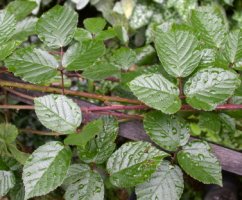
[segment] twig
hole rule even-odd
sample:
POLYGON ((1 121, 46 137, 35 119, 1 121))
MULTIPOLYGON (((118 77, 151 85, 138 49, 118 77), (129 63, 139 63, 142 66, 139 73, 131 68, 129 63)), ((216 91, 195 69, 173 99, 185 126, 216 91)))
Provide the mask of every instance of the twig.
POLYGON ((63 53, 63 47, 61 47, 60 50, 60 58, 61 56, 60 63, 60 69, 59 69, 61 76, 61 81, 62 95, 64 95, 65 94, 64 89, 64 69, 62 65, 63 55, 64 51, 63 53))
POLYGON ((65 135, 60 133, 49 131, 41 131, 29 129, 20 129, 20 132, 29 133, 39 135, 43 135, 54 136, 65 135))
MULTIPOLYGON (((65 94, 68 95, 78 96, 92 99, 96 99, 102 101, 120 102, 132 104, 143 104, 143 103, 137 100, 130 99, 114 96, 109 96, 94 94, 85 92, 69 90, 65 90, 65 94)), ((56 93, 61 94, 62 92, 62 90, 58 88, 51 87, 45 86, 40 86, 31 84, 14 82, 10 81, 0 80, 0 86, 5 87, 22 88, 22 89, 38 91, 52 93, 56 93)))
POLYGON ((15 94, 15 95, 26 99, 33 100, 34 100, 34 97, 24 94, 14 90, 7 88, 4 89, 6 90, 10 93, 15 94))

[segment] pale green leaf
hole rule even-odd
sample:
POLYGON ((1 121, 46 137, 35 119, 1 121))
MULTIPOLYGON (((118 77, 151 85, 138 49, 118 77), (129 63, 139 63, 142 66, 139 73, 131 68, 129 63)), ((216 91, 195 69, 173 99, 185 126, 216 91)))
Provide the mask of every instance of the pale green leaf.
POLYGON ((0 45, 1 45, 8 41, 13 35, 16 27, 16 23, 14 15, 13 15, 8 12, 4 10, 1 10, 0 13, 0 45))
POLYGON ((88 40, 90 41, 84 41, 81 43, 76 43, 70 47, 64 55, 63 60, 63 66, 68 70, 79 70, 84 69, 88 67, 94 63, 101 57, 102 57, 105 52, 105 47, 102 41, 92 40, 88 40))
POLYGON ((107 169, 110 176, 110 180, 112 184, 118 187, 131 187, 141 183, 149 179, 152 174, 156 171, 156 169, 161 162, 164 157, 168 156, 168 154, 159 150, 151 145, 150 143, 141 141, 136 142, 128 142, 122 145, 118 150, 114 152, 108 160, 107 165, 107 169))
POLYGON ((28 17, 23 20, 17 23, 13 38, 19 40, 23 41, 27 39, 28 37, 29 36, 35 34, 36 32, 35 28, 38 18, 34 17, 28 17))
POLYGON ((131 66, 135 64, 136 56, 136 52, 131 49, 123 47, 122 47, 115 51, 114 52, 110 60, 110 62, 119 68, 124 70, 128 70, 131 66))
POLYGON ((199 63, 201 58, 201 54, 198 48, 199 43, 195 36, 191 33, 187 31, 167 31, 169 32, 161 33, 157 34, 155 38, 155 44, 158 55, 161 62, 163 66, 167 73, 174 77, 185 77, 190 75, 197 67, 199 63))
POLYGON ((115 141, 118 133, 118 124, 116 120, 112 118, 107 117, 103 117, 102 119, 103 123, 103 127, 102 129, 96 137, 89 141, 85 147, 78 146, 78 150, 79 156, 82 161, 86 163, 91 163, 93 162, 99 164, 103 163, 108 159, 115 149, 116 147, 115 141))
POLYGON ((231 65, 235 64, 235 62, 240 61, 242 58, 242 34, 241 30, 236 30, 229 33, 226 38, 225 47, 225 56, 230 63, 231 65))
POLYGON ((162 75, 158 74, 149 74, 145 75, 142 75, 136 78, 129 83, 129 86, 131 90, 138 99, 142 101, 149 106, 156 109, 161 111, 167 114, 171 114, 176 112, 180 109, 181 105, 181 102, 179 98, 179 91, 178 87, 171 82, 164 78, 162 75))
POLYGON ((15 17, 18 21, 23 19, 33 11, 37 5, 37 3, 35 1, 31 0, 16 0, 9 3, 6 8, 10 13, 14 14, 15 17))
POLYGON ((114 28, 110 28, 110 27, 106 30, 102 31, 96 35, 95 39, 102 41, 103 41, 116 37, 117 34, 116 33, 114 28))
POLYGON ((15 179, 14 174, 10 171, 6 171, 0 170, 0 198, 6 195, 10 189, 14 187, 15 183, 15 179))
POLYGON ((192 11, 191 14, 190 21, 194 30, 195 33, 199 39, 203 41, 203 45, 209 48, 220 48, 225 36, 225 25, 224 25, 222 20, 217 14, 213 13, 212 9, 205 7, 206 8, 197 9, 192 11))
POLYGON ((216 113, 208 112, 204 112, 199 115, 199 121, 198 125, 202 128, 206 130, 207 130, 211 131, 215 133, 219 133, 221 128, 221 123, 219 117, 216 113))
POLYGON ((55 95, 52 94, 36 98, 34 99, 35 107, 35 111, 38 118, 43 125, 48 128, 54 131, 65 134, 69 134, 75 132, 77 127, 81 124, 82 118, 82 114, 80 109, 79 106, 70 99, 65 96, 61 95, 55 95))
POLYGON ((103 181, 100 175, 96 172, 91 170, 87 165, 81 164, 77 164, 74 166, 76 171, 77 169, 78 171, 75 177, 72 178, 76 179, 76 181, 72 181, 67 188, 64 196, 66 200, 80 200, 78 199, 87 200, 100 200, 104 199, 104 186, 103 181))
POLYGON ((211 153, 211 149, 207 142, 203 141, 193 141, 183 147, 183 150, 179 151, 177 155, 178 162, 184 171, 192 177, 203 183, 208 184, 217 184, 221 186, 222 184, 222 180, 221 167, 219 163, 217 158, 211 153))
POLYGON ((16 160, 21 164, 23 164, 21 165, 25 164, 26 161, 29 156, 30 155, 26 153, 19 150, 18 149, 16 146, 16 144, 8 144, 8 148, 11 153, 12 157, 16 160))
POLYGON ((76 9, 79 10, 83 9, 89 2, 91 0, 70 0, 76 4, 76 9))
POLYGON ((65 144, 70 145, 75 145, 85 147, 88 141, 89 141, 94 138, 94 136, 99 134, 100 130, 101 132, 103 128, 103 121, 100 119, 99 119, 88 123, 86 126, 84 126, 80 133, 76 134, 72 134, 68 135, 68 136, 64 141, 65 144))
POLYGON ((0 60, 4 60, 7 57, 16 49, 19 44, 20 43, 14 40, 10 40, 10 41, 3 43, 5 44, 0 45, 0 60))
POLYGON ((106 21, 102 18, 99 17, 95 18, 88 18, 83 21, 84 27, 90 32, 94 34, 96 34, 100 32, 104 29, 106 25, 106 21))
POLYGON ((8 69, 12 72, 17 76, 19 76, 24 80, 33 83, 44 83, 48 81, 52 78, 56 76, 58 72, 57 69, 59 65, 57 61, 54 56, 53 56, 46 51, 39 49, 34 49, 30 47, 26 47, 28 48, 21 48, 19 49, 13 54, 5 60, 5 63, 8 69))
POLYGON ((51 9, 42 15, 40 19, 38 21, 36 26, 36 30, 40 39, 49 47, 53 48, 57 48, 67 46, 72 40, 74 36, 78 20, 78 16, 76 12, 69 7, 56 5, 56 6, 51 9))
POLYGON ((178 200, 180 199, 183 192, 184 186, 183 174, 180 168, 176 165, 175 166, 171 165, 168 161, 163 161, 157 170, 154 174, 152 174, 151 178, 146 182, 137 186, 136 187, 135 191, 137 195, 137 199, 140 200, 178 200))
POLYGON ((53 141, 45 144, 36 149, 28 159, 25 164, 23 170, 23 180, 25 188, 25 200, 35 196, 40 196, 48 193, 56 188, 61 185, 67 173, 68 168, 70 164, 71 158, 71 150, 63 146, 60 142, 53 141))
POLYGON ((120 69, 111 63, 109 63, 105 61, 99 61, 101 62, 96 62, 95 64, 91 66, 86 69, 85 70, 83 74, 82 74, 85 78, 93 80, 102 80, 108 77, 120 76, 120 69))
POLYGON ((189 79, 186 83, 184 87, 184 92, 186 96, 186 101, 193 107, 197 109, 202 109, 207 111, 215 109, 216 106, 226 101, 230 97, 232 96, 236 88, 240 85, 240 81, 237 74, 233 71, 225 70, 221 68, 206 68, 199 71, 191 77, 189 79))
POLYGON ((92 38, 92 34, 88 31, 82 28, 77 28, 76 33, 75 31, 74 39, 80 42, 87 40, 93 39, 92 38))
POLYGON ((166 115, 158 111, 153 111, 155 112, 150 112, 145 115, 144 122, 144 128, 146 132, 150 137, 152 141, 153 141, 158 145, 163 148, 170 151, 176 151, 178 147, 185 145, 188 141, 190 135, 189 134, 189 128, 188 124, 186 124, 185 120, 180 117, 176 116, 172 116, 166 115))
POLYGON ((18 134, 18 130, 17 129, 14 125, 5 123, 7 124, 2 123, 1 125, 0 123, 0 139, 1 139, 0 141, 3 142, 10 144, 14 142, 18 134))

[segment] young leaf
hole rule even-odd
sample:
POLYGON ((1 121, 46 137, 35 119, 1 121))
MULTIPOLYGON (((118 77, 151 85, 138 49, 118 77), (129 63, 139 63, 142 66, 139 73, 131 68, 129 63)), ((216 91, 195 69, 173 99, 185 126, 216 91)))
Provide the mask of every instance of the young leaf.
POLYGON ((72 169, 74 167, 78 172, 75 177, 72 178, 76 179, 76 181, 72 181, 67 188, 64 196, 66 200, 76 200, 80 199, 91 200, 96 200, 96 199, 100 200, 104 199, 104 186, 103 181, 100 175, 96 172, 90 169, 87 165, 81 164, 71 165, 72 169))
POLYGON ((2 197, 6 195, 9 191, 10 189, 14 187, 15 183, 15 179, 14 174, 10 171, 8 171, 0 170, 0 197, 2 197))
POLYGON ((198 38, 204 42, 204 46, 208 47, 209 48, 220 48, 221 45, 224 39, 225 34, 225 30, 224 25, 221 18, 216 14, 211 11, 213 10, 205 7, 199 10, 197 9, 192 11, 191 14, 190 21, 194 30, 194 31, 198 38))
POLYGON ((225 56, 227 59, 231 64, 235 64, 235 62, 240 61, 242 58, 242 34, 241 30, 236 30, 229 33, 226 38, 225 49, 225 56))
POLYGON ((88 18, 83 21, 84 27, 90 32, 94 34, 96 34, 100 32, 104 29, 106 25, 106 21, 102 18, 99 17, 95 18, 88 18))
POLYGON ((106 78, 111 76, 113 77, 120 76, 120 69, 118 68, 114 65, 105 61, 99 61, 101 62, 97 62, 93 65, 87 68, 82 75, 88 79, 95 80, 102 80, 106 78))
POLYGON ((66 46, 71 42, 74 36, 78 20, 78 16, 76 12, 69 7, 56 5, 56 6, 49 10, 48 12, 44 13, 38 21, 36 26, 36 30, 40 39, 49 47, 54 49, 66 46))
POLYGON ((88 31, 82 28, 77 28, 76 33, 75 31, 74 39, 80 42, 87 40, 91 40, 92 38, 92 34, 88 31))
POLYGON ((167 114, 172 114, 176 112, 180 109, 181 105, 181 102, 179 98, 179 91, 178 87, 171 82, 164 78, 162 75, 158 74, 149 74, 145 75, 142 75, 136 78, 129 83, 129 86, 131 90, 138 99, 142 101, 149 106, 156 109, 161 111, 167 114))
POLYGON ((234 72, 220 68, 206 68, 199 71, 191 77, 189 79, 186 83, 184 87, 184 92, 186 96, 186 100, 188 104, 197 109, 202 109, 207 111, 215 109, 216 106, 226 101, 230 97, 232 96, 236 88, 240 85, 240 81, 237 74, 234 72))
POLYGON ((57 69, 59 65, 56 59, 51 55, 47 52, 40 49, 34 49, 30 47, 26 47, 28 48, 22 48, 18 49, 15 53, 5 60, 5 63, 8 69, 12 72, 17 76, 20 76, 23 80, 28 81, 32 83, 43 83, 47 81, 57 75, 57 69))
POLYGON ((199 63, 201 58, 201 54, 198 48, 199 43, 195 36, 191 33, 187 31, 167 31, 169 32, 160 33, 156 35, 155 42, 156 49, 160 60, 165 69, 167 73, 174 77, 186 77, 190 75, 197 67, 199 63))
POLYGON ((149 179, 150 177, 155 171, 158 166, 161 162, 164 157, 168 156, 168 154, 157 149, 150 144, 151 143, 145 142, 140 141, 138 142, 129 142, 122 145, 118 150, 114 152, 108 160, 107 165, 107 169, 110 175, 110 180, 112 184, 118 187, 131 187, 141 183, 149 179))
POLYGON ((1 142, 4 141, 6 143, 10 144, 15 141, 16 138, 18 134, 18 130, 17 129, 14 125, 10 124, 6 124, 2 123, 1 125, 0 123, 0 134, 1 142))
POLYGON ((19 44, 20 43, 14 40, 10 40, 10 41, 3 43, 5 44, 0 45, 0 60, 4 60, 7 57, 16 49, 19 44))
POLYGON ((95 162, 93 163, 101 164, 105 162, 110 156, 112 154, 116 147, 115 140, 117 136, 118 128, 118 124, 116 120, 112 118, 106 117, 102 117, 103 125, 102 129, 96 137, 89 141, 85 147, 78 146, 78 150, 80 159, 86 163, 90 163, 95 162))
POLYGON ((9 3, 6 8, 10 13, 14 14, 15 18, 19 21, 23 19, 32 12, 37 5, 35 1, 29 0, 16 0, 9 3))
POLYGON ((179 151, 177 155, 177 158, 180 165, 185 172, 195 179, 196 179, 206 184, 217 184, 221 186, 222 182, 221 167, 216 157, 211 153, 211 149, 207 142, 203 141, 193 141, 183 147, 183 150, 179 151))
POLYGON ((189 127, 186 123, 185 120, 180 117, 176 116, 172 116, 166 115, 158 111, 153 111, 155 112, 150 112, 145 115, 144 122, 144 127, 146 132, 155 143, 165 149, 171 151, 176 151, 179 146, 181 146, 185 145, 188 141, 190 135, 189 132, 189 127))
POLYGON ((70 47, 64 55, 63 59, 63 63, 62 63, 65 68, 70 71, 74 70, 78 70, 85 69, 87 68, 98 60, 103 55, 105 51, 105 47, 102 41, 92 40, 87 40, 89 41, 84 41, 81 43, 76 43, 70 47))
POLYGON ((82 133, 76 134, 72 134, 68 135, 68 136, 64 141, 65 144, 70 145, 75 145, 85 147, 88 141, 89 141, 94 138, 94 136, 99 134, 100 130, 101 132, 103 128, 103 121, 100 119, 96 120, 95 120, 89 123, 85 126, 83 128, 81 132, 82 133))
POLYGON ((16 22, 14 17, 15 16, 4 10, 1 10, 0 13, 0 45, 4 44, 6 42, 13 36, 15 28, 16 28, 16 22))
POLYGON ((124 70, 128 70, 135 62, 136 58, 136 53, 131 49, 123 47, 122 47, 115 51, 111 58, 110 62, 119 68, 124 70))
POLYGON ((45 144, 36 149, 28 159, 25 164, 23 170, 23 180, 25 188, 25 200, 35 196, 40 196, 48 193, 56 188, 61 185, 67 173, 68 168, 70 164, 71 158, 71 150, 68 148, 63 146, 60 142, 53 141, 45 144))
POLYGON ((162 161, 162 163, 154 174, 152 174, 151 178, 146 182, 137 186, 136 187, 135 191, 137 195, 137 199, 140 200, 148 200, 146 199, 155 200, 178 200, 180 199, 183 192, 184 185, 183 174, 180 168, 176 165, 175 166, 171 165, 168 161, 162 161))
POLYGON ((79 106, 70 99, 65 96, 61 95, 55 95, 51 94, 41 97, 39 97, 34 99, 35 107, 35 111, 38 118, 43 125, 48 128, 54 131, 56 131, 65 134, 69 134, 75 132, 77 127, 81 124, 82 118, 82 114, 80 109, 79 106))

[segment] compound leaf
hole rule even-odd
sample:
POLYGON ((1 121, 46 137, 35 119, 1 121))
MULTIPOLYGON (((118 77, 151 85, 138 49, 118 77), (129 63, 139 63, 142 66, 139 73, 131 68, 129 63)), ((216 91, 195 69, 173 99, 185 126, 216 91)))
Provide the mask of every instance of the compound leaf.
POLYGON ((19 49, 13 54, 5 60, 5 63, 9 70, 15 74, 16 76, 20 76, 23 80, 33 83, 44 83, 48 81, 57 75, 57 69, 59 65, 56 59, 46 51, 39 49, 34 49, 30 47, 26 47, 28 48, 21 48, 19 49))
POLYGON ((66 46, 71 42, 74 36, 78 20, 78 16, 76 12, 69 7, 56 5, 56 6, 49 10, 48 12, 44 13, 38 21, 36 26, 36 30, 40 39, 49 47, 54 49, 66 46))
POLYGON ((166 115, 158 111, 153 111, 155 112, 150 112, 145 115, 144 122, 144 126, 146 133, 150 136, 151 140, 163 148, 170 151, 175 151, 180 146, 181 146, 185 145, 188 141, 190 135, 189 132, 189 127, 186 123, 185 120, 178 116, 166 115))
POLYGON ((180 168, 176 165, 175 166, 171 165, 168 161, 162 161, 162 163, 154 174, 152 174, 151 178, 146 182, 137 186, 136 187, 135 191, 137 195, 137 199, 140 200, 148 200, 146 199, 153 200, 179 200, 183 192, 184 186, 183 174, 180 168))
POLYGON ((43 125, 48 128, 54 131, 65 134, 69 134, 75 132, 77 127, 81 124, 82 118, 82 114, 80 109, 79 106, 70 99, 69 100, 66 96, 60 95, 55 95, 51 94, 41 97, 39 97, 34 99, 35 107, 35 111, 38 118, 43 125))
POLYGON ((199 45, 198 41, 195 36, 191 33, 187 31, 170 31, 166 32, 157 34, 155 40, 155 44, 158 55, 161 62, 163 66, 167 73, 174 77, 185 77, 190 75, 197 67, 200 61, 201 57, 201 53, 198 49, 198 45, 199 45))
POLYGON ((163 158, 167 156, 168 154, 159 150, 151 145, 150 143, 146 142, 139 141, 137 142, 129 142, 122 145, 118 150, 114 152, 108 160, 107 165, 107 169, 110 175, 110 180, 112 184, 118 187, 131 187, 141 183, 149 179, 152 174, 156 171, 156 169, 161 162, 163 158))
POLYGON ((179 151, 177 155, 177 158, 180 165, 185 172, 195 179, 202 182, 206 184, 215 184, 222 185, 222 182, 221 167, 219 163, 217 158, 211 153, 211 149, 207 142, 203 141, 192 141, 185 146, 184 145, 183 150, 179 151))
POLYGON ((236 88, 240 85, 240 81, 237 74, 234 72, 220 68, 206 68, 199 71, 191 77, 189 79, 186 83, 184 88, 184 92, 186 96, 186 101, 193 107, 197 109, 202 109, 207 111, 215 109, 216 106, 226 101, 230 97, 232 96, 236 88))
POLYGON ((14 174, 10 171, 8 171, 0 170, 0 197, 2 197, 6 195, 10 189, 14 187, 15 183, 15 179, 14 174))
POLYGON ((53 141, 45 144, 41 146, 33 152, 31 156, 27 160, 23 169, 23 180, 25 188, 25 199, 27 199, 36 196, 40 196, 48 193, 56 188, 61 185, 67 173, 68 168, 70 164, 71 158, 71 150, 68 148, 63 146, 60 142, 53 141))
POLYGON ((164 78, 162 75, 158 74, 146 74, 148 75, 143 75, 139 76, 133 80, 129 83, 129 86, 131 90, 138 99, 142 101, 149 106, 156 109, 161 111, 167 114, 171 114, 176 112, 180 109, 181 105, 181 102, 179 98, 179 91, 178 87, 171 82, 164 78))

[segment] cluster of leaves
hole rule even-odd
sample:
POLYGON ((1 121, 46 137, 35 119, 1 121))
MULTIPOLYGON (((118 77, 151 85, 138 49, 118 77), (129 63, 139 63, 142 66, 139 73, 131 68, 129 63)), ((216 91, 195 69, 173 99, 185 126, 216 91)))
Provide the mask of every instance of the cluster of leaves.
MULTIPOLYGON (((79 15, 68 5, 63 6, 57 5, 38 17, 27 17, 38 5, 32 1, 17 0, 9 4, 0 14, 0 59, 11 73, 32 84, 48 85, 65 72, 79 71, 86 80, 99 81, 111 76, 120 79, 120 87, 134 96, 154 110, 144 114, 144 130, 157 147, 147 142, 140 141, 123 143, 117 150, 115 141, 118 134, 118 122, 115 118, 104 117, 88 123, 82 129, 80 134, 77 130, 83 121, 81 109, 72 99, 62 95, 46 95, 34 99, 34 108, 38 119, 44 127, 63 135, 67 135, 63 142, 54 140, 41 145, 30 156, 18 150, 15 140, 18 134, 17 128, 10 124, 0 124, 0 196, 8 195, 13 199, 25 199, 45 195, 59 187, 65 191, 64 199, 104 199, 108 188, 134 188, 138 199, 180 199, 184 188, 183 172, 202 183, 222 185, 221 167, 217 159, 212 153, 208 143, 200 140, 189 141, 191 128, 198 136, 203 131, 219 134, 226 132, 233 134, 236 130, 236 121, 229 114, 207 112, 197 116, 188 117, 192 124, 176 113, 181 109, 182 103, 186 102, 192 107, 199 110, 211 111, 229 99, 234 102, 239 101, 240 74, 242 58, 242 35, 241 30, 230 31, 223 13, 216 7, 198 7, 197 2, 189 4, 189 10, 185 3, 170 1, 165 2, 170 6, 168 13, 156 8, 158 4, 163 6, 163 1, 155 0, 151 3, 144 1, 120 1, 114 5, 108 3, 103 5, 103 1, 90 1, 102 13, 104 18, 88 18, 83 21, 84 28, 77 27, 79 15), (128 47, 133 45, 138 46, 136 39, 142 30, 146 36, 145 46, 134 49, 128 47), (40 39, 30 43, 26 41, 27 37, 34 34, 40 39), (132 34, 136 35, 133 42, 130 39, 132 34), (108 28, 107 21, 113 26, 108 28), (116 45, 109 45, 114 40, 116 45), (52 53, 60 49, 56 55, 52 53), (175 12, 170 11, 176 6, 175 12), (199 120, 198 124, 192 121, 199 120)), ((73 1, 79 9, 83 8, 89 1, 73 1)))

